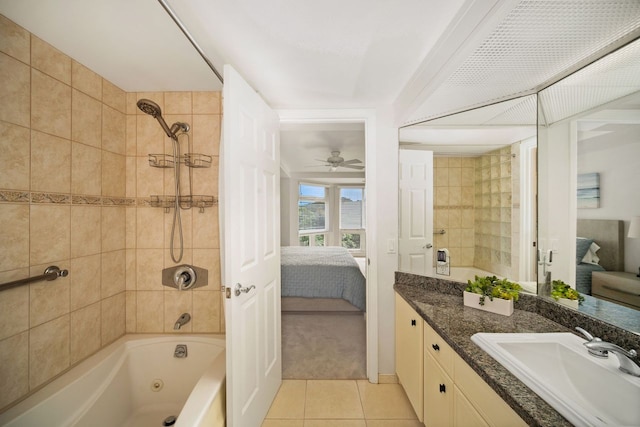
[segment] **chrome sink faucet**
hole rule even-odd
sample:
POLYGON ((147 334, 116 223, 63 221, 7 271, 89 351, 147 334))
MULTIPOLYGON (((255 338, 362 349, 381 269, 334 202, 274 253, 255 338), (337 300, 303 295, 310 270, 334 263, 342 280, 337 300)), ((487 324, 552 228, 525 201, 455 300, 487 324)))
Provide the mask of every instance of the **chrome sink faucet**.
POLYGON ((191 320, 191 317, 189 313, 183 313, 177 320, 174 325, 174 330, 179 330, 180 328, 191 320))
POLYGON ((595 350, 611 352, 616 355, 620 363, 619 369, 623 372, 640 378, 640 366, 637 359, 638 355, 636 351, 632 349, 628 351, 612 343, 601 341, 590 341, 583 344, 590 350, 595 350))
MULTIPOLYGON (((575 329, 583 335, 588 341, 585 345, 589 343, 593 343, 602 342, 601 338, 595 337, 584 329, 580 327, 575 327, 575 329)), ((604 350, 587 347, 589 354, 595 357, 603 358, 607 358, 608 354, 607 350, 604 350)))

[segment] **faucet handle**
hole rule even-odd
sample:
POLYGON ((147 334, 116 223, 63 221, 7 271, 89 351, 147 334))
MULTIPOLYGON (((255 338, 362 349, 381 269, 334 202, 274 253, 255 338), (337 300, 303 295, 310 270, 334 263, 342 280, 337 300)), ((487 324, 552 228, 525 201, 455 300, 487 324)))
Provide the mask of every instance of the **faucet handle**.
POLYGON ((591 348, 586 344, 594 342, 599 342, 603 341, 599 338, 594 336, 584 329, 580 327, 575 327, 575 329, 583 335, 589 341, 583 343, 587 348, 589 353, 593 356, 603 358, 607 358, 608 354, 607 350, 604 350, 591 348))

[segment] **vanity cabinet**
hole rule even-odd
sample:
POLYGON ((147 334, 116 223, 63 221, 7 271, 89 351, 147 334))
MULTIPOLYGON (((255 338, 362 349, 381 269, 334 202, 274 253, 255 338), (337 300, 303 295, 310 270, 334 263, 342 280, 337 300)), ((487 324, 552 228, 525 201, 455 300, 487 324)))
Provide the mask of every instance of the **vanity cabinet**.
POLYGON ((395 293, 395 346, 396 374, 418 418, 422 422, 423 410, 423 363, 422 359, 423 349, 423 320, 418 314, 403 298, 395 293))
POLYGON ((458 426, 462 427, 479 426, 523 426, 527 425, 471 367, 425 322, 423 327, 424 331, 424 423, 426 427, 435 426, 458 426))

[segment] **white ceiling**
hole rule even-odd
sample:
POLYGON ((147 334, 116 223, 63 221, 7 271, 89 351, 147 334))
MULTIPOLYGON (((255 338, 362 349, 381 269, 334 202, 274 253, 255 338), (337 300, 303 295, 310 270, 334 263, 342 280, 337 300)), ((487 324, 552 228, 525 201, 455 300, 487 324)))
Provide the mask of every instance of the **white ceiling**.
MULTIPOLYGON (((302 2, 298 0, 167 0, 219 71, 225 63, 233 65, 273 108, 354 108, 394 106, 397 123, 413 123, 534 92, 534 91, 640 35, 640 0, 459 0, 437 1, 413 0, 366 0, 302 2)), ((1 13, 126 91, 220 90, 221 84, 156 0, 0 0, 1 13)), ((329 145, 310 154, 312 158, 326 158, 331 150, 329 145)), ((332 140, 316 130, 310 132, 308 141, 332 140)), ((343 158, 364 157, 350 152, 346 140, 343 158)), ((298 164, 294 153, 290 165, 298 164)))

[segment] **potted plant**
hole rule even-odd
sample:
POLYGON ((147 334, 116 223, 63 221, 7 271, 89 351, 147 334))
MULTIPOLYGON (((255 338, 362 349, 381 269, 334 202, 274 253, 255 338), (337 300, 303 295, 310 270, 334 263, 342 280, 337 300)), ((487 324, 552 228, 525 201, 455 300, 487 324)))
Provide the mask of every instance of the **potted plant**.
POLYGON ((567 284, 561 280, 553 280, 552 283, 551 297, 560 304, 567 306, 574 309, 578 309, 578 306, 582 304, 585 298, 576 290, 572 288, 567 284))
POLYGON ((486 311, 509 316, 513 313, 513 302, 518 300, 521 286, 506 279, 499 279, 495 276, 490 276, 482 277, 476 276, 474 281, 469 280, 468 285, 464 292, 464 305, 486 311))

